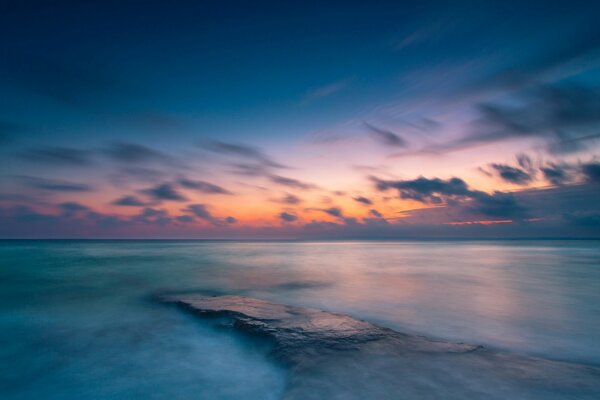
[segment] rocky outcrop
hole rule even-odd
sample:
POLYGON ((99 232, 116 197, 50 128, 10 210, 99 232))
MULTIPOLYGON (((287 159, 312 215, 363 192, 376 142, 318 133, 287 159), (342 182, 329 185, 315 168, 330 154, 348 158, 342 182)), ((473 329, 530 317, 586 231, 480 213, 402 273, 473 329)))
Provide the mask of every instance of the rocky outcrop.
POLYGON ((175 303, 201 316, 214 316, 226 318, 234 329, 269 338, 273 343, 273 355, 291 369, 285 399, 478 399, 600 399, 600 369, 592 367, 496 352, 477 346, 431 340, 420 336, 408 335, 343 315, 316 309, 275 304, 262 300, 237 296, 220 296, 216 297, 189 294, 162 297, 164 301, 175 303))

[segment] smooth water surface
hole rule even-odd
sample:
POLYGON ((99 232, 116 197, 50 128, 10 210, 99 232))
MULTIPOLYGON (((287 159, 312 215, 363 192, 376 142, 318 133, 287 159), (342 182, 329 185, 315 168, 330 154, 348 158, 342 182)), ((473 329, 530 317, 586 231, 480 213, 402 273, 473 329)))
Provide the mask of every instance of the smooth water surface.
POLYGON ((402 331, 554 359, 600 365, 600 247, 598 241, 484 241, 408 242, 404 241, 292 242, 135 241, 4 241, 0 243, 0 397, 4 399, 134 399, 138 398, 211 399, 278 399, 283 391, 287 371, 267 357, 267 344, 249 340, 216 327, 211 321, 197 320, 173 308, 152 300, 158 293, 193 292, 246 295, 281 303, 314 307, 344 313, 402 331))

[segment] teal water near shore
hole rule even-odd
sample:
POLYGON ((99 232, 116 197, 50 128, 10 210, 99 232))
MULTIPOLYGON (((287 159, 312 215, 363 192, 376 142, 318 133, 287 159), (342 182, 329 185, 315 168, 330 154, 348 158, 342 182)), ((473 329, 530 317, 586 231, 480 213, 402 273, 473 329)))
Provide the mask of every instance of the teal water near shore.
POLYGON ((162 241, 1 241, 0 246, 0 372, 0 397, 4 399, 155 399, 169 398, 222 399, 278 399, 285 390, 286 369, 266 357, 268 344, 251 340, 216 328, 211 321, 198 320, 153 300, 157 294, 191 292, 246 295, 278 303, 313 307, 351 315, 400 331, 425 335, 429 337, 481 345, 509 352, 600 366, 600 248, 599 241, 422 241, 272 242, 162 241))

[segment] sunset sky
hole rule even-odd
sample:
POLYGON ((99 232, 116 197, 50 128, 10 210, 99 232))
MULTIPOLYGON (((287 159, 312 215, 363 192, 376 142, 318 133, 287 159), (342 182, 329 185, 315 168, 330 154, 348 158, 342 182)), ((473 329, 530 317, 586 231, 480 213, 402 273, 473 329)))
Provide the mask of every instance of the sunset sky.
POLYGON ((599 1, 397 2, 316 2, 204 1, 150 2, 126 1, 13 1, 0 4, 0 237, 179 238, 600 237, 600 5, 599 1))

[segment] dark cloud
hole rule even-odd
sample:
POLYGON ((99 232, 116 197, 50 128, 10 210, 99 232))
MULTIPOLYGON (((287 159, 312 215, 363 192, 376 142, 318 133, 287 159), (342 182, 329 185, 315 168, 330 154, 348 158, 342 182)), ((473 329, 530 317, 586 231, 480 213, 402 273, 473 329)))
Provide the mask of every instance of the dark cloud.
POLYGON ((353 200, 354 200, 365 205, 371 205, 373 204, 371 200, 365 197, 361 196, 358 196, 353 198, 353 200))
POLYGON ((496 141, 507 138, 532 137, 539 137, 545 139, 551 152, 564 152, 580 150, 582 145, 575 140, 585 137, 600 135, 600 88, 596 87, 569 85, 546 85, 537 87, 520 97, 520 105, 482 104, 478 107, 481 114, 480 132, 462 139, 458 144, 466 145, 496 141))
POLYGON ((86 192, 94 190, 92 187, 86 184, 70 182, 61 180, 50 179, 26 176, 16 176, 23 184, 33 188, 51 191, 66 192, 86 192))
POLYGON ((284 196, 278 199, 274 199, 275 202, 284 204, 293 205, 298 204, 302 201, 299 197, 292 194, 285 194, 284 196))
POLYGON ((220 186, 207 182, 199 180, 184 179, 179 179, 178 183, 185 188, 195 190, 203 193, 210 194, 219 194, 232 195, 233 193, 226 189, 220 186))
POLYGON ((236 163, 231 165, 234 169, 231 172, 238 175, 245 176, 252 176, 250 177, 259 176, 268 176, 268 168, 263 165, 259 164, 251 163, 236 163))
POLYGON ((516 155, 517 162, 520 167, 525 170, 531 172, 535 170, 531 157, 526 154, 522 153, 516 155))
POLYGON ((35 202, 35 200, 33 197, 22 194, 12 193, 0 193, 0 201, 17 202, 35 202))
POLYGON ((47 146, 30 149, 19 155, 28 161, 50 165, 63 166, 73 166, 78 167, 92 165, 92 153, 89 151, 65 147, 60 147, 47 146))
MULTIPOLYGON (((208 206, 204 204, 192 204, 182 211, 188 212, 199 218, 208 222, 215 226, 222 226, 226 223, 232 223, 236 222, 235 219, 231 220, 225 219, 224 221, 216 217, 208 210, 208 206)), ((232 216, 227 218, 233 218, 232 216)))
POLYGON ((240 144, 217 141, 211 141, 204 144, 203 147, 208 150, 216 153, 238 157, 249 160, 266 167, 277 168, 287 168, 286 166, 274 161, 259 149, 254 147, 240 144))
POLYGON ((500 177, 505 181, 511 183, 521 185, 526 185, 533 180, 533 176, 526 171, 522 169, 514 167, 504 164, 499 164, 493 163, 489 166, 495 170, 500 177))
POLYGON ((510 139, 536 138, 544 141, 547 151, 554 153, 563 153, 584 150, 587 142, 600 138, 600 87, 570 84, 539 85, 510 95, 512 101, 500 103, 481 103, 476 106, 479 116, 472 127, 473 132, 455 141, 426 147, 414 153, 400 153, 395 155, 439 153, 464 149, 510 139))
POLYGON ((331 207, 326 209, 322 209, 321 211, 329 215, 338 219, 342 222, 347 225, 354 225, 358 223, 356 219, 352 217, 349 217, 345 216, 343 210, 342 210, 338 207, 331 207))
POLYGON ((172 222, 172 218, 171 218, 166 210, 162 209, 157 209, 148 207, 143 209, 140 213, 132 217, 130 221, 134 222, 153 225, 166 225, 172 222))
POLYGON ((123 186, 133 182, 134 183, 140 182, 149 183, 155 183, 165 178, 166 174, 162 171, 150 168, 131 166, 132 167, 120 168, 114 173, 109 176, 110 181, 117 186, 123 186))
POLYGON ((148 204, 143 201, 137 197, 132 195, 127 195, 119 198, 113 201, 111 204, 119 206, 131 206, 136 207, 145 206, 148 204))
POLYGON ((587 180, 587 181, 595 183, 600 183, 600 163, 594 162, 590 163, 583 164, 581 168, 582 172, 587 180))
POLYGON ((228 224, 234 224, 238 222, 237 219, 231 216, 229 216, 224 219, 224 221, 228 224))
POLYGON ((376 185, 376 188, 380 191, 385 191, 389 189, 397 189, 401 198, 414 200, 426 203, 441 204, 444 198, 461 197, 467 197, 471 195, 471 191, 463 180, 459 178, 452 178, 445 181, 438 178, 429 179, 422 177, 412 180, 397 181, 383 180, 373 177, 372 179, 376 185))
POLYGON ((292 222, 297 220, 299 218, 295 215, 291 214, 287 212, 282 212, 277 216, 283 221, 288 222, 292 222))
POLYGON ((567 213, 563 214, 563 218, 570 223, 584 227, 597 229, 600 228, 600 212, 577 212, 567 213))
POLYGON ((540 170, 547 181, 554 185, 562 185, 567 183, 572 180, 572 169, 570 165, 564 164, 548 163, 546 166, 540 167, 540 170))
POLYGON ((138 144, 126 142, 117 142, 111 144, 103 150, 104 154, 111 159, 119 162, 135 164, 160 162, 161 163, 172 166, 181 166, 181 163, 169 155, 146 146, 138 144))
POLYGON ((302 190, 309 190, 317 188, 317 186, 313 184, 304 182, 293 178, 285 177, 278 175, 269 175, 269 179, 274 183, 279 185, 302 190))
POLYGON ((472 93, 483 90, 500 91, 516 91, 538 83, 543 75, 555 69, 597 54, 600 44, 600 32, 591 25, 584 24, 577 34, 561 44, 554 42, 552 47, 543 52, 534 53, 528 58, 520 58, 517 64, 483 77, 465 91, 472 93))
POLYGON ((391 131, 377 127, 371 124, 365 122, 365 126, 369 129, 370 136, 379 142, 387 146, 398 147, 407 147, 407 141, 395 133, 391 131))
POLYGON ((324 212, 332 216, 337 218, 341 218, 343 217, 343 213, 341 209, 338 207, 332 207, 327 209, 321 210, 324 212))
POLYGON ((165 183, 140 191, 143 193, 158 201, 187 201, 186 197, 179 193, 173 185, 169 183, 165 183))
POLYGON ((394 189, 398 191, 400 198, 413 200, 428 204, 445 205, 451 207, 460 206, 472 213, 495 217, 518 218, 524 218, 526 214, 525 210, 510 193, 496 192, 492 194, 470 189, 462 179, 456 177, 445 180, 437 178, 429 179, 422 177, 413 180, 397 181, 382 180, 372 177, 377 189, 383 191, 394 189))
POLYGON ((185 223, 189 223, 194 221, 194 219, 192 216, 188 215, 180 215, 182 216, 177 216, 175 219, 179 222, 185 223))
POLYGON ((388 222, 378 210, 374 209, 370 209, 369 212, 369 216, 364 218, 363 219, 363 223, 369 225, 386 225, 389 223, 388 222))
POLYGON ((377 218, 382 218, 382 214, 377 210, 375 209, 371 209, 369 212, 370 215, 377 218))
POLYGON ((59 207, 63 212, 63 216, 67 217, 71 217, 77 215, 82 212, 89 211, 90 209, 86 206, 76 202, 66 202, 59 205, 59 207))
POLYGON ((518 203, 514 195, 510 193, 499 192, 495 192, 491 195, 483 192, 474 192, 474 196, 472 198, 475 204, 468 206, 475 214, 479 213, 489 217, 519 219, 525 218, 527 214, 526 210, 518 203))

